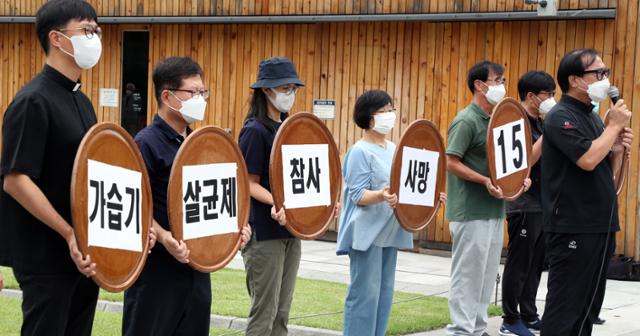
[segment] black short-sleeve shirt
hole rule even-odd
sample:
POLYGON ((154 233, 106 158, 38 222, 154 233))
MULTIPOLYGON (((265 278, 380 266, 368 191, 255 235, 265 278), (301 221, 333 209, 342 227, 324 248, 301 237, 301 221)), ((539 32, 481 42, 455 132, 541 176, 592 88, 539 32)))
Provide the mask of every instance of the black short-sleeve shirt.
MULTIPOLYGON (((28 175, 42 191, 58 213, 71 225, 70 185, 75 156, 80 143, 87 131, 97 122, 95 112, 90 101, 79 89, 80 85, 66 77, 52 67, 45 65, 42 71, 37 75, 18 92, 4 114, 2 133, 2 154, 0 163, 1 185, 6 175, 14 172, 28 175)), ((70 257, 66 241, 56 232, 34 217, 4 191, 0 189, 0 263, 24 272, 51 273, 76 272, 76 268, 70 257)))
POLYGON ((576 163, 589 149, 593 140, 599 137, 604 131, 604 125, 600 117, 592 111, 593 107, 565 94, 544 120, 544 135, 541 172, 542 180, 542 198, 544 225, 544 232, 567 233, 604 233, 608 231, 615 232, 619 230, 617 196, 615 191, 610 160, 607 156, 591 171, 582 170, 576 163))
MULTIPOLYGON (((530 189, 515 200, 511 202, 506 202, 506 207, 507 213, 526 212, 542 212, 541 203, 541 187, 540 189, 541 178, 540 171, 541 162, 539 159, 531 168, 530 174, 531 184, 530 189)), ((539 140, 543 133, 543 122, 541 118, 532 116, 527 113, 527 115, 532 135, 532 144, 539 140)))
MULTIPOLYGON (((167 213, 167 189, 169 186, 169 177, 171 174, 171 168, 181 146, 184 141, 184 137, 177 132, 158 115, 153 116, 153 123, 140 131, 135 138, 145 163, 151 184, 151 191, 153 195, 153 218, 166 230, 170 230, 169 221, 169 217, 167 213)), ((191 129, 187 127, 187 134, 191 134, 191 129)))
MULTIPOLYGON (((271 191, 269 180, 269 171, 270 155, 275 136, 278 129, 281 124, 274 122, 266 125, 255 119, 248 119, 245 123, 240 133, 239 140, 239 145, 244 157, 249 174, 260 176, 260 184, 269 191, 271 191)), ((250 217, 249 221, 257 240, 261 241, 268 240, 294 238, 287 230, 271 217, 271 205, 263 203, 251 197, 251 204, 250 217)))
MULTIPOLYGON (((167 208, 167 190, 172 166, 178 151, 185 139, 165 122, 159 115, 155 115, 152 124, 138 132, 135 137, 135 141, 138 145, 147 169, 152 190, 153 206, 153 218, 166 230, 170 230, 167 208)), ((165 248, 160 244, 156 244, 154 251, 166 252, 165 248)), ((191 129, 187 128, 187 134, 191 134, 191 129)))

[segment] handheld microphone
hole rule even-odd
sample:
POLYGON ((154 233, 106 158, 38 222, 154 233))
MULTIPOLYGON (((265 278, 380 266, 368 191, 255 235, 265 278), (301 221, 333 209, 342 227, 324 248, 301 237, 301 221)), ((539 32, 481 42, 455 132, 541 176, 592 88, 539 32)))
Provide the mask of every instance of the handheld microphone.
POLYGON ((611 100, 614 105, 616 104, 619 99, 621 99, 620 93, 618 88, 616 86, 612 86, 609 88, 607 93, 611 100))

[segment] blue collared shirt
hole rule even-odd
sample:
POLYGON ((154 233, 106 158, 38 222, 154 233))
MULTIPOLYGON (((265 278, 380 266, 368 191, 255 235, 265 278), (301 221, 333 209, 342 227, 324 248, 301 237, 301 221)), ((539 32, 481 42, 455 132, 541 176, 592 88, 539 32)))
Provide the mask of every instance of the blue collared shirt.
POLYGON ((343 167, 343 174, 345 186, 343 194, 343 208, 340 219, 337 249, 337 255, 347 254, 352 249, 366 252, 372 244, 381 247, 395 247, 401 249, 409 249, 413 247, 412 234, 402 229, 394 215, 392 210, 386 202, 381 202, 371 205, 357 205, 367 190, 379 190, 389 185, 389 181, 392 162, 396 146, 388 140, 386 148, 378 145, 366 142, 361 140, 354 144, 344 158, 343 167))
MULTIPOLYGON (((143 129, 135 136, 135 140, 139 147, 149 175, 153 198, 153 218, 166 230, 170 230, 167 209, 167 191, 171 169, 176 155, 181 145, 184 141, 184 137, 179 134, 164 121, 159 115, 155 115, 152 124, 143 129)), ((191 129, 187 128, 187 134, 191 134, 191 129)))

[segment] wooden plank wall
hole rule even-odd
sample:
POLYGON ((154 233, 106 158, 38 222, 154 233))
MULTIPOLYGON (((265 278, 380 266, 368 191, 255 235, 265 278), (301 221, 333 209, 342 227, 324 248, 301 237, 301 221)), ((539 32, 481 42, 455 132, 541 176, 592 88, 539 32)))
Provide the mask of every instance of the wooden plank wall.
MULTIPOLYGON (((534 5, 524 5, 524 0, 367 0, 320 0, 316 1, 306 0, 89 0, 95 7, 99 16, 187 16, 270 15, 317 14, 378 14, 401 13, 481 12, 536 10, 534 5)), ((0 16, 32 16, 46 0, 1 0, 0 5, 0 16)), ((559 9, 606 8, 615 8, 618 0, 558 0, 559 9)))
MULTIPOLYGON (((249 85, 256 79, 258 61, 268 56, 287 56, 294 60, 301 76, 307 85, 299 92, 294 111, 310 110, 314 98, 336 99, 338 105, 336 120, 327 122, 343 154, 359 138, 361 134, 351 119, 352 108, 358 95, 365 90, 379 88, 387 90, 393 97, 400 112, 400 125, 393 131, 392 140, 397 141, 404 128, 415 119, 424 118, 435 121, 445 138, 448 125, 458 111, 469 103, 470 97, 465 81, 467 69, 480 59, 491 59, 505 65, 509 96, 517 96, 516 84, 519 76, 530 69, 542 69, 554 74, 560 58, 568 51, 580 47, 594 47, 602 51, 604 60, 613 69, 612 82, 621 88, 623 97, 631 104, 633 110, 640 110, 640 62, 637 17, 639 11, 637 1, 620 3, 617 20, 500 22, 444 23, 412 22, 299 24, 295 25, 198 25, 104 26, 104 55, 98 66, 83 76, 83 89, 97 105, 99 87, 120 88, 122 31, 143 29, 151 31, 149 70, 163 57, 175 55, 188 55, 195 58, 205 69, 205 79, 213 93, 210 98, 206 123, 231 128, 236 138, 246 112, 250 93, 249 85)), ((4 111, 17 90, 41 68, 44 60, 31 25, 5 24, 0 26, 0 114, 4 111)), ((619 200, 622 231, 617 235, 618 252, 640 257, 638 239, 638 182, 639 155, 637 139, 634 144, 628 184, 619 200)), ((450 242, 447 224, 440 212, 436 222, 418 236, 423 240, 450 242)), ((119 122, 119 109, 96 107, 98 119, 119 122)), ((640 118, 634 118, 633 125, 636 134, 640 134, 640 118)), ((151 112, 156 108, 150 87, 149 96, 151 112)))

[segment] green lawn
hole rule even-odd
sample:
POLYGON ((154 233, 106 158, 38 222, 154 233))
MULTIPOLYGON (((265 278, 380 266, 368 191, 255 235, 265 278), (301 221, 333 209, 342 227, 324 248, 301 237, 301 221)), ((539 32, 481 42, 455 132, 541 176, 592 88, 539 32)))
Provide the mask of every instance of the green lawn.
MULTIPOLYGON (((20 300, 0 297, 0 335, 19 335, 22 320, 20 312, 20 300)), ((121 314, 109 312, 97 312, 95 317, 92 335, 101 336, 121 335, 121 314)), ((209 335, 228 335, 234 331, 227 329, 212 328, 209 335)))
MULTIPOLYGON (((343 308, 347 285, 331 282, 298 278, 292 307, 290 323, 312 327, 336 330, 342 330, 343 308)), ((398 335, 441 328, 449 322, 448 304, 446 298, 434 297, 426 297, 421 295, 396 292, 388 328, 388 335, 398 335)), ((239 270, 225 269, 212 274, 213 301, 212 310, 214 314, 231 316, 246 317, 250 306, 250 301, 246 291, 244 272, 239 270)), ((9 331, 19 330, 20 320, 19 302, 17 300, 1 299, 0 316, 19 316, 6 322, 0 320, 0 335, 14 333, 9 331), (5 306, 5 301, 11 303, 5 306)), ((121 313, 97 313, 95 325, 96 335, 114 335, 120 333, 121 313)), ((6 288, 17 288, 17 284, 10 269, 0 267, 0 271, 5 277, 6 288)), ((100 296, 101 300, 122 301, 122 295, 101 291, 100 296)), ((493 316, 503 314, 500 307, 491 306, 489 313, 493 316)), ((212 335, 218 335, 225 330, 212 330, 212 335)))

